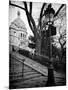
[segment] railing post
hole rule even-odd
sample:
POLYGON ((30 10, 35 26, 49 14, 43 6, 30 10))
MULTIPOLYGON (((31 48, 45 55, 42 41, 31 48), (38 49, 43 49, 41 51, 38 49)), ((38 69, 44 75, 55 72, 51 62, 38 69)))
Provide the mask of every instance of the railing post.
POLYGON ((25 59, 23 59, 22 68, 22 76, 23 78, 24 68, 24 63, 25 59))

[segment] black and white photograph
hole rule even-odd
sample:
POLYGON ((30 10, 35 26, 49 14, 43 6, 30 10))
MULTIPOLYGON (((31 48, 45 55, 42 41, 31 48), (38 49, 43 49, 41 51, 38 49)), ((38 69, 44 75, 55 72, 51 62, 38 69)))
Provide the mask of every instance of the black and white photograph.
POLYGON ((46 2, 38 2, 30 1, 24 0, 26 1, 20 0, 22 1, 16 0, 9 0, 9 89, 17 89, 30 88, 49 87, 62 86, 66 86, 66 37, 67 25, 66 20, 67 22, 66 13, 67 15, 66 10, 67 5, 63 3, 49 3, 45 1, 46 2))

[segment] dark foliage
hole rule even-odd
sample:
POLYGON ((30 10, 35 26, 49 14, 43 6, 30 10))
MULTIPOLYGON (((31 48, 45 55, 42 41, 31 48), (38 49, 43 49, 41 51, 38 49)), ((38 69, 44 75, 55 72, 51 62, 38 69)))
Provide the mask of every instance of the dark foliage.
POLYGON ((28 47, 32 48, 33 49, 37 46, 35 45, 37 44, 29 43, 28 47))
POLYGON ((29 57, 29 51, 22 49, 24 50, 19 50, 18 52, 23 55, 29 57))

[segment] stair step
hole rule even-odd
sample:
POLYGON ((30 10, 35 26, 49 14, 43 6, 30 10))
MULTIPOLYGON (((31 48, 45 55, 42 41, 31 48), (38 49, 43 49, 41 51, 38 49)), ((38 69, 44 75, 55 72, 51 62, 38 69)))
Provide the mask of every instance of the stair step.
MULTIPOLYGON (((13 75, 17 74, 22 73, 22 70, 15 70, 17 71, 10 70, 9 75, 13 75)), ((27 73, 27 72, 31 73, 32 72, 36 72, 33 70, 27 69, 23 71, 23 73, 27 73)))
POLYGON ((15 80, 22 79, 23 77, 24 81, 26 79, 31 79, 32 78, 42 76, 39 74, 33 74, 35 75, 31 74, 33 75, 24 75, 22 78, 22 75, 18 76, 12 76, 14 77, 10 76, 10 78, 12 81, 15 80))
MULTIPOLYGON (((37 74, 37 72, 31 71, 29 72, 23 72, 24 75, 36 74, 37 74)), ((17 76, 22 74, 22 72, 19 72, 15 74, 13 73, 11 73, 10 76, 15 76, 13 75, 17 76)))

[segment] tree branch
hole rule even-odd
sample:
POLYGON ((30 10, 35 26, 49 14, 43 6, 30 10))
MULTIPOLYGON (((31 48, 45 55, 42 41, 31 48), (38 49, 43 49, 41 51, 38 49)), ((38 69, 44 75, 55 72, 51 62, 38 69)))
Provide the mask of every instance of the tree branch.
POLYGON ((30 2, 30 14, 32 14, 32 2, 30 2))
POLYGON ((63 47, 66 43, 66 40, 63 44, 63 47))
POLYGON ((59 12, 62 8, 64 5, 63 3, 55 14, 54 17, 56 17, 57 16, 59 12))
POLYGON ((41 28, 41 21, 43 13, 44 8, 46 4, 47 3, 43 3, 40 14, 39 20, 38 27, 40 26, 41 28))
POLYGON ((23 2, 25 7, 26 14, 28 21, 30 27, 34 35, 35 35, 35 31, 34 31, 36 28, 35 22, 32 16, 28 11, 27 4, 26 2, 23 2), (33 27, 32 28, 32 26, 33 26, 33 27))
POLYGON ((24 10, 26 9, 18 5, 14 4, 10 2, 9 1, 9 5, 17 7, 24 10))

